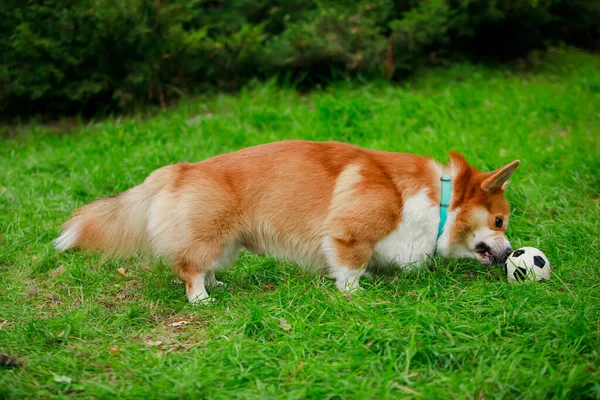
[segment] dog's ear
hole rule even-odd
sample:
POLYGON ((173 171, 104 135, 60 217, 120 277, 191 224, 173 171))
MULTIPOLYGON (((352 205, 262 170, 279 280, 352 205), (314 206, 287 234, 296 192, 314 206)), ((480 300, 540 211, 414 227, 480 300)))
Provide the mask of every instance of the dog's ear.
POLYGON ((504 190, 506 188, 508 179, 510 178, 520 164, 520 160, 515 160, 507 165, 492 172, 488 173, 488 176, 483 180, 481 184, 481 188, 485 191, 489 192, 494 191, 498 189, 504 190))
POLYGON ((459 175, 469 169, 469 165, 464 156, 458 152, 452 151, 450 153, 450 165, 453 177, 459 175))

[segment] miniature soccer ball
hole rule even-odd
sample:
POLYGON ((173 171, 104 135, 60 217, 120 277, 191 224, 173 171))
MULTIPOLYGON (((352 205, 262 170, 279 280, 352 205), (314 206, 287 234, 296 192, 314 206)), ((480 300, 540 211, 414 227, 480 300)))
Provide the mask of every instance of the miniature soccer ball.
POLYGON ((518 282, 528 280, 532 280, 537 281, 550 279, 552 271, 551 270, 550 263, 545 255, 539 249, 531 247, 523 247, 513 252, 507 259, 505 265, 505 272, 509 282, 518 282))

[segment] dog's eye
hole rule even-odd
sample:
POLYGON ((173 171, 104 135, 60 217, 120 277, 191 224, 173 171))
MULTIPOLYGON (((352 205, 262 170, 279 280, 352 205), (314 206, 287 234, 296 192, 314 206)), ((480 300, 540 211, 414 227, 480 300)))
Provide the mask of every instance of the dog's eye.
POLYGON ((500 218, 496 218, 495 222, 495 226, 498 228, 502 228, 503 224, 503 220, 500 218))

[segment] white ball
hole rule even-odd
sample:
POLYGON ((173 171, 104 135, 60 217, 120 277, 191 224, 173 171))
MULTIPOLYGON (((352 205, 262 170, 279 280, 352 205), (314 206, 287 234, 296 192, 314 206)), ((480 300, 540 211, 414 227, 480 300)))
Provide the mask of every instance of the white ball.
POLYGON ((549 260, 540 249, 529 247, 524 247, 514 251, 507 259, 505 265, 505 272, 509 282, 518 282, 528 280, 537 281, 550 279, 552 273, 549 260))

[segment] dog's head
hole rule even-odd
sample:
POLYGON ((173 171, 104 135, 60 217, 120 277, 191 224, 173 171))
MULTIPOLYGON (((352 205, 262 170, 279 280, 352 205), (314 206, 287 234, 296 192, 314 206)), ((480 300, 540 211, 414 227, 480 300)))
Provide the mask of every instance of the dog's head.
POLYGON ((494 263, 503 263, 512 251, 511 246, 505 235, 509 220, 509 205, 504 195, 507 182, 518 166, 519 160, 514 161, 503 167, 491 172, 482 172, 470 166, 462 155, 452 152, 451 157, 451 164, 453 189, 448 218, 448 233, 444 232, 445 249, 442 255, 459 258, 475 258, 485 265, 490 265, 494 263))

